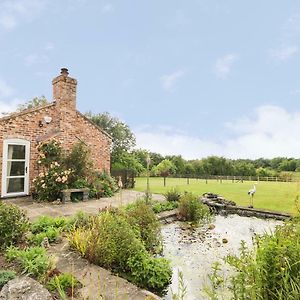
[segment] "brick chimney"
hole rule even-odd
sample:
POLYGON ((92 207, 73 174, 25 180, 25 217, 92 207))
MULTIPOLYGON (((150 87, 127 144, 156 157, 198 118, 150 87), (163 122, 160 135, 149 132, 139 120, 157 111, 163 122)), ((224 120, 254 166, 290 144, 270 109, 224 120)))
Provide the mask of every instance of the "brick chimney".
POLYGON ((57 105, 59 110, 64 112, 69 111, 69 112, 74 111, 75 113, 76 109, 76 92, 77 80, 68 76, 69 74, 68 69, 64 68, 61 69, 61 74, 53 79, 52 81, 53 87, 53 98, 57 105))

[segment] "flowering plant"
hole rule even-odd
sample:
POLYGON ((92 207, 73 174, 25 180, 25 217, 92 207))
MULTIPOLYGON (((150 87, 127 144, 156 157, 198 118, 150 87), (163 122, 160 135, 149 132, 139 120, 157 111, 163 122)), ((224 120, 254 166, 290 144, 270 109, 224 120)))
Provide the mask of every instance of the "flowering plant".
POLYGON ((50 142, 46 143, 41 143, 37 148, 39 152, 39 157, 38 164, 43 170, 33 181, 34 189, 34 193, 39 200, 46 201, 50 201, 55 200, 60 197, 61 190, 68 188, 69 181, 72 173, 73 173, 72 169, 66 169, 63 164, 62 150, 61 146, 59 142, 55 140, 51 140, 50 142))

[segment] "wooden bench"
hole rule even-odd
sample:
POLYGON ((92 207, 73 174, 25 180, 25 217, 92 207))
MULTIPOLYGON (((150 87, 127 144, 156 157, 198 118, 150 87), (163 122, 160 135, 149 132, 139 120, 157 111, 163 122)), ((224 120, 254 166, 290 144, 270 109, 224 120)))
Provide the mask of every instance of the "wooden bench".
POLYGON ((62 195, 62 203, 71 202, 71 194, 74 193, 82 193, 83 195, 83 201, 84 201, 88 200, 89 196, 89 189, 87 188, 82 188, 78 189, 66 189, 61 191, 62 195))

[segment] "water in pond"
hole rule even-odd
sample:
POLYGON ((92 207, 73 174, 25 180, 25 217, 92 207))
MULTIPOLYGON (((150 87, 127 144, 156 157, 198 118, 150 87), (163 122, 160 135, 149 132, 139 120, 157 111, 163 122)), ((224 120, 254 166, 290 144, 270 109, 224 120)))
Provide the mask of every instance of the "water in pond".
MULTIPOLYGON (((269 219, 265 220, 252 217, 243 217, 236 215, 230 215, 226 217, 217 215, 211 224, 193 229, 184 223, 180 222, 176 222, 162 226, 162 233, 164 241, 164 255, 171 261, 173 269, 173 278, 168 293, 164 299, 172 299, 171 294, 171 288, 175 293, 178 289, 178 270, 183 273, 184 280, 188 293, 185 299, 192 300, 206 299, 205 295, 202 288, 209 283, 207 275, 211 273, 211 266, 216 260, 224 264, 222 258, 230 254, 237 254, 240 247, 240 243, 243 239, 249 247, 252 245, 252 239, 254 235, 273 231, 276 225, 281 225, 282 222, 269 219)), ((224 272, 227 272, 225 267, 224 272)))

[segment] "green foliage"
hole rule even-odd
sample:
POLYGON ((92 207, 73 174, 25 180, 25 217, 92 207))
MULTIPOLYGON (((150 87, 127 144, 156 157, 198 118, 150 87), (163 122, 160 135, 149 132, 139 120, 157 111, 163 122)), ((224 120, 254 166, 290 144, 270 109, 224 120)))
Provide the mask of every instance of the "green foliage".
POLYGON ((192 222, 196 224, 201 220, 206 221, 210 218, 210 212, 208 207, 200 202, 198 197, 195 195, 191 193, 185 193, 185 194, 181 196, 178 207, 180 216, 183 220, 192 222))
POLYGON ((53 277, 47 284, 47 289, 51 291, 60 290, 66 291, 71 288, 72 289, 76 288, 81 283, 70 273, 62 273, 57 276, 53 277))
POLYGON ((92 115, 92 113, 87 113, 86 116, 92 120, 92 121, 106 132, 112 137, 112 151, 111 160, 112 164, 118 163, 120 153, 125 152, 130 150, 134 147, 136 142, 134 134, 131 131, 128 125, 124 123, 117 118, 111 116, 109 113, 105 112, 105 113, 92 115))
POLYGON ((76 228, 67 235, 71 246, 79 251, 82 256, 86 258, 91 262, 124 275, 134 283, 152 290, 161 290, 168 285, 171 275, 171 270, 168 262, 163 259, 158 259, 152 258, 146 250, 143 242, 139 237, 137 228, 132 228, 128 222, 126 216, 113 212, 106 211, 95 217, 91 218, 90 226, 81 228, 76 228))
MULTIPOLYGON (((252 251, 246 247, 245 242, 242 242, 239 255, 231 255, 226 258, 226 262, 236 270, 229 278, 230 284, 230 288, 232 296, 231 299, 273 299, 286 300, 298 299, 300 294, 300 235, 300 224, 298 220, 286 223, 283 227, 278 226, 273 234, 265 234, 255 237, 255 247, 252 251)), ((217 290, 218 286, 213 286, 217 290)))
POLYGON ((61 163, 62 159, 62 148, 60 142, 55 139, 51 139, 53 140, 47 142, 43 142, 38 145, 37 149, 39 153, 39 159, 38 164, 45 167, 50 167, 51 165, 52 164, 57 165, 57 163, 61 163))
POLYGON ((52 267, 52 263, 47 254, 45 248, 39 247, 31 247, 24 250, 21 250, 12 246, 9 246, 6 251, 5 256, 8 261, 15 261, 19 263, 21 267, 23 272, 33 276, 39 278, 43 277, 52 267))
POLYGON ((155 201, 157 202, 152 202, 152 208, 155 214, 165 211, 169 211, 178 208, 178 202, 176 201, 155 201))
POLYGON ((90 157, 90 152, 86 146, 81 142, 74 145, 69 153, 65 154, 63 152, 60 144, 57 140, 53 140, 46 143, 43 143, 38 146, 39 154, 39 158, 38 163, 43 170, 38 177, 33 180, 34 187, 33 192, 36 199, 43 201, 52 201, 61 197, 61 191, 70 188, 89 188, 90 190, 89 196, 99 198, 103 196, 112 196, 117 189, 116 183, 114 181, 111 176, 105 173, 98 173, 93 170, 92 163, 90 157))
POLYGON ((129 257, 128 262, 128 266, 131 271, 130 276, 133 280, 133 282, 139 286, 144 287, 150 290, 154 291, 161 292, 169 285, 172 275, 172 271, 170 267, 169 261, 163 258, 154 258, 150 256, 145 252, 138 252, 137 254, 129 257))
POLYGON ((0 291, 4 285, 9 281, 15 278, 16 276, 16 272, 7 270, 0 270, 0 291))
POLYGON ((163 176, 161 177, 166 177, 170 175, 175 173, 176 169, 175 165, 169 160, 167 159, 165 159, 156 166, 153 169, 152 167, 152 172, 156 175, 163 176))
POLYGON ((42 143, 38 146, 39 156, 38 164, 42 167, 44 171, 40 173, 38 177, 33 180, 34 188, 33 192, 36 199, 43 201, 51 201, 55 200, 60 197, 61 190, 66 189, 68 186, 72 173, 72 169, 66 169, 63 164, 62 149, 60 144, 57 140, 53 140, 46 143, 42 143))
POLYGON ((43 95, 39 97, 34 97, 33 99, 29 101, 24 104, 19 105, 17 109, 18 112, 22 111, 26 109, 30 109, 45 105, 49 103, 47 99, 43 95))
POLYGON ((172 300, 184 300, 187 293, 187 287, 185 283, 184 282, 183 273, 180 271, 178 271, 178 290, 175 294, 171 288, 172 298, 172 300))
POLYGON ((114 161, 112 164, 112 170, 130 170, 134 171, 135 174, 140 174, 145 171, 145 169, 140 161, 136 158, 134 154, 126 151, 119 151, 116 155, 115 153, 114 161))
POLYGON ((19 207, 1 202, 0 203, 0 249, 5 249, 7 246, 16 244, 21 241, 29 226, 28 219, 23 211, 19 207))
POLYGON ((29 235, 28 239, 30 243, 35 245, 39 247, 46 236, 47 238, 50 243, 53 242, 57 241, 61 232, 62 231, 66 229, 70 226, 69 222, 66 218, 62 217, 57 217, 55 218, 47 216, 41 216, 31 224, 30 228, 31 230, 31 235, 29 235))
POLYGON ((133 228, 137 228, 140 234, 141 238, 144 243, 146 250, 151 252, 155 252, 161 248, 161 243, 162 243, 160 235, 160 224, 156 217, 156 216, 150 205, 149 207, 143 200, 138 200, 135 204, 129 207, 126 212, 127 219, 129 223, 133 228))
POLYGON ((35 234, 30 235, 28 238, 29 242, 37 246, 40 246, 42 242, 46 237, 50 243, 57 241, 61 232, 59 228, 49 227, 46 231, 35 234))
POLYGON ((118 189, 115 179, 105 172, 101 172, 103 173, 96 173, 92 183, 92 187, 91 189, 94 193, 96 198, 105 197, 111 197, 118 189))
POLYGON ((66 218, 62 217, 55 217, 55 218, 47 216, 41 216, 31 224, 31 228, 30 228, 32 233, 35 234, 43 232, 45 232, 50 228, 60 229, 64 229, 68 224, 68 220, 66 218))
POLYGON ((85 212, 81 211, 78 211, 76 214, 71 217, 68 221, 68 227, 71 228, 77 228, 81 227, 82 228, 87 227, 87 229, 90 225, 91 221, 93 217, 89 214, 85 212))
POLYGON ((165 193, 164 195, 167 201, 173 202, 175 201, 179 201, 182 194, 181 193, 178 189, 178 188, 174 187, 176 188, 172 188, 165 193))
POLYGON ((72 188, 76 188, 81 180, 81 187, 86 187, 89 185, 83 185, 84 181, 88 182, 88 178, 90 177, 93 172, 93 164, 91 160, 91 154, 89 149, 83 142, 79 142, 74 145, 69 153, 65 157, 63 162, 64 168, 68 170, 72 170, 68 183, 72 188))

